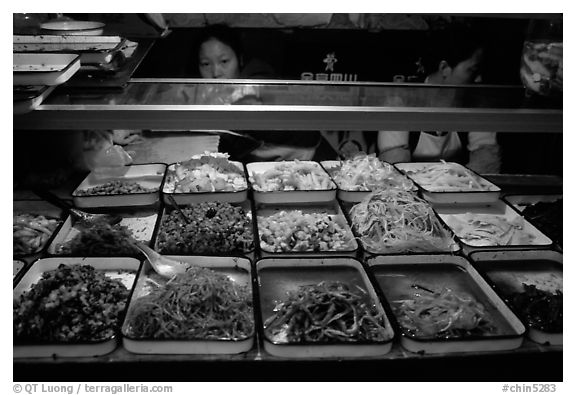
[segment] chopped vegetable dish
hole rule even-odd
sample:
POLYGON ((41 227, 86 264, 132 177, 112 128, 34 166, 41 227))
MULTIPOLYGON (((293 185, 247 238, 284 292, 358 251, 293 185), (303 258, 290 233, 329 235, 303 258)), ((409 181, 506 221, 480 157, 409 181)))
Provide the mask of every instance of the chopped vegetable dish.
POLYGON ((58 226, 61 222, 60 220, 46 217, 42 215, 30 214, 15 214, 13 217, 13 255, 21 255, 32 254, 40 251, 46 244, 58 226))

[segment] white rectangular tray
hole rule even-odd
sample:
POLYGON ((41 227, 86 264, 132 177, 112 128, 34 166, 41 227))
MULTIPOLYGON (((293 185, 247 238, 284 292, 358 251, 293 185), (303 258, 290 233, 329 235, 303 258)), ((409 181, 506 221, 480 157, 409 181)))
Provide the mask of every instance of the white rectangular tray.
POLYGON ((13 53, 13 85, 59 85, 65 82, 73 76, 80 68, 80 57, 76 54, 61 54, 13 53))
POLYGON ((521 217, 519 213, 512 207, 500 199, 488 205, 481 205, 460 207, 456 206, 451 207, 447 206, 435 206, 434 209, 440 217, 452 231, 463 247, 463 250, 467 253, 477 250, 496 249, 515 249, 538 248, 547 248, 552 245, 552 241, 527 220, 521 217), (478 243, 474 243, 463 240, 455 229, 458 219, 463 217, 466 213, 477 214, 488 214, 497 216, 503 218, 508 222, 517 221, 522 221, 524 231, 535 238, 529 244, 491 245, 485 246, 478 243))
MULTIPOLYGON (((128 228, 132 233, 135 239, 149 245, 152 238, 158 215, 156 210, 149 209, 147 210, 133 210, 116 214, 122 217, 120 224, 128 228)), ((59 250, 61 245, 71 240, 82 231, 75 225, 72 217, 68 216, 47 249, 48 255, 63 255, 59 250)))
POLYGON ((74 53, 80 55, 81 65, 109 63, 116 52, 120 50, 126 40, 118 36, 90 36, 68 35, 13 35, 13 53, 22 53, 74 53))
MULTIPOLYGON (((122 326, 123 340, 123 347, 130 352, 138 354, 236 354, 249 351, 255 343, 255 328, 253 335, 241 340, 162 340, 148 339, 144 340, 129 338, 126 334, 126 328, 130 314, 130 307, 134 300, 147 294, 143 287, 149 274, 154 272, 149 263, 145 261, 133 293, 125 320, 122 326)), ((224 269, 226 274, 234 281, 242 285, 247 285, 252 295, 252 286, 251 261, 245 258, 193 256, 169 256, 169 258, 184 262, 190 262, 207 268, 224 269)))
POLYGON ((434 204, 475 204, 490 203, 496 201, 500 197, 501 189, 497 186, 466 167, 454 162, 446 162, 446 165, 453 166, 468 174, 481 184, 486 188, 481 190, 473 189, 464 189, 456 191, 447 191, 433 185, 419 183, 415 177, 409 173, 433 166, 441 165, 441 162, 410 162, 408 163, 396 163, 395 165, 399 170, 410 178, 421 190, 423 198, 434 204))
POLYGON ((263 257, 310 257, 333 256, 335 255, 356 257, 358 250, 358 244, 346 219, 338 203, 336 201, 323 204, 305 205, 284 205, 262 206, 256 209, 258 237, 257 237, 260 248, 260 255, 263 257), (300 210, 303 214, 324 213, 328 214, 332 220, 334 222, 341 226, 350 237, 349 248, 342 250, 308 251, 297 251, 275 252, 262 246, 260 234, 263 230, 262 228, 261 217, 268 217, 282 210, 288 211, 291 210, 300 210))
POLYGON ((289 358, 330 358, 353 357, 374 357, 383 355, 391 351, 394 335, 394 331, 373 287, 359 260, 349 258, 265 258, 256 262, 256 267, 259 291, 261 322, 265 322, 272 314, 277 303, 285 298, 287 291, 295 290, 300 286, 314 284, 324 281, 342 281, 352 286, 357 285, 366 291, 371 301, 383 317, 388 340, 384 341, 303 343, 282 343, 271 340, 261 327, 264 345, 264 349, 271 355, 289 358), (267 281, 262 275, 262 271, 275 271, 267 281))
MULTIPOLYGON (((561 253, 549 250, 522 250, 518 251, 487 251, 475 252, 470 255, 470 259, 486 276, 494 285, 496 292, 501 293, 502 291, 498 285, 499 280, 521 291, 522 283, 525 282, 535 285, 539 288, 538 282, 541 282, 546 285, 550 283, 552 278, 557 279, 552 271, 546 271, 544 261, 548 261, 552 265, 558 265, 562 268, 563 257, 561 253), (502 270, 500 274, 489 274, 490 269, 498 265, 506 265, 509 270, 507 271, 502 270), (538 269, 530 266, 531 263, 540 264, 542 268, 538 269)), ((526 321, 525 324, 528 329, 527 337, 538 344, 563 345, 563 333, 554 333, 546 332, 531 326, 526 321)), ((508 303, 514 311, 514 305, 509 301, 508 303)), ((559 281, 563 283, 563 274, 559 281)), ((551 292, 557 289, 550 289, 551 292)), ((517 314, 521 319, 521 315, 517 314)))
MULTIPOLYGON (((246 188, 236 191, 195 192, 185 193, 171 191, 166 184, 169 174, 174 171, 176 164, 171 164, 167 167, 165 179, 162 191, 163 203, 170 204, 168 196, 172 196, 178 205, 183 205, 214 201, 220 202, 237 203, 244 201, 248 198, 248 183, 246 179, 246 188)), ((241 162, 231 161, 231 163, 238 167, 244 173, 244 167, 241 162)))
POLYGON ((489 303, 494 310, 493 314, 499 315, 513 333, 490 336, 475 336, 467 338, 437 339, 415 337, 401 331, 401 344, 406 350, 417 353, 428 353, 433 354, 459 352, 473 352, 511 350, 521 346, 526 328, 468 261, 464 257, 452 255, 414 255, 410 256, 379 256, 368 260, 367 264, 372 272, 387 304, 390 305, 389 297, 400 298, 404 296, 392 293, 392 287, 405 285, 402 282, 410 283, 411 279, 406 276, 402 276, 403 270, 417 266, 423 267, 440 272, 443 268, 445 272, 442 282, 437 283, 438 287, 448 287, 455 291, 473 292, 464 281, 460 282, 447 268, 451 266, 459 272, 459 277, 465 276, 468 282, 475 285, 475 292, 481 296, 482 302, 489 303), (390 270, 396 268, 396 272, 390 273, 392 279, 389 286, 379 281, 378 270, 390 270))
MULTIPOLYGON (((35 262, 18 282, 13 291, 14 300, 39 281, 44 272, 55 270, 60 264, 73 265, 91 265, 98 271, 110 272, 110 277, 115 277, 113 272, 120 270, 134 271, 134 278, 123 281, 127 288, 131 290, 137 273, 141 264, 139 260, 132 258, 88 258, 82 257, 70 258, 58 257, 41 259, 35 262)), ((90 357, 108 354, 116 348, 119 340, 118 336, 114 336, 109 339, 96 342, 81 342, 41 343, 13 343, 14 358, 47 357, 90 357)))
MULTIPOLYGON (((372 190, 360 191, 344 189, 339 185, 334 176, 335 169, 341 166, 342 162, 343 161, 332 160, 328 161, 324 161, 320 162, 322 166, 327 172, 331 177, 333 181, 337 186, 337 195, 338 199, 346 202, 357 203, 361 201, 368 195, 373 192, 372 190)), ((413 181, 406 176, 392 165, 390 165, 392 171, 397 173, 399 177, 406 179, 406 182, 412 185, 412 189, 410 190, 417 192, 418 190, 417 186, 413 182, 413 181)))
MULTIPOLYGON (((283 203, 300 203, 323 202, 335 200, 337 188, 333 181, 330 182, 332 186, 330 189, 318 190, 259 191, 254 190, 253 184, 250 180, 254 173, 260 174, 272 169, 282 163, 290 163, 289 160, 284 162, 255 162, 246 164, 246 168, 248 173, 250 185, 252 186, 254 199, 256 203, 270 204, 283 203)), ((310 161, 299 161, 303 163, 318 167, 319 171, 326 174, 329 179, 328 173, 322 168, 318 162, 310 161)))
POLYGON ((140 164, 121 167, 119 172, 115 174, 99 175, 93 171, 88 175, 72 193, 74 203, 76 207, 83 208, 118 207, 145 206, 151 206, 159 202, 160 196, 160 190, 166 169, 166 164, 140 164), (156 188, 155 192, 146 192, 102 195, 78 195, 78 190, 84 190, 98 186, 115 180, 130 182, 135 182, 146 188, 156 188))

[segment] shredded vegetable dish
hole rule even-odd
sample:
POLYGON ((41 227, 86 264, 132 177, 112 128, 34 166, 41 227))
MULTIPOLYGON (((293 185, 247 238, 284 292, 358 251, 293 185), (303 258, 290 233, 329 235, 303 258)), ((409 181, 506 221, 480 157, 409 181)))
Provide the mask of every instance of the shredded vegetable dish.
POLYGON ((353 206, 350 211, 352 225, 366 248, 372 253, 432 252, 437 251, 451 251, 454 245, 452 235, 443 226, 428 203, 410 192, 394 189, 389 189, 371 193, 359 203, 353 206))
POLYGON ((61 222, 60 220, 47 217, 40 215, 25 213, 27 214, 15 214, 13 217, 13 255, 21 255, 32 254, 38 252, 43 248, 58 226, 61 222))
POLYGON ((262 173, 252 172, 249 178, 255 191, 273 191, 316 190, 322 190, 335 189, 336 187, 328 175, 318 164, 312 163, 307 163, 296 160, 292 162, 280 162, 271 169, 269 169, 262 173))
POLYGON ((133 246, 130 240, 133 236, 131 230, 121 224, 112 225, 102 222, 98 222, 89 227, 78 226, 81 232, 69 241, 57 246, 57 253, 65 255, 88 256, 105 256, 126 255, 139 256, 139 250, 133 246))
POLYGON ((190 160, 173 165, 169 167, 163 191, 167 193, 222 192, 233 192, 247 189, 247 182, 243 170, 228 159, 229 155, 225 153, 215 153, 205 152, 204 154, 193 156, 190 160))
POLYGON ((332 216, 326 213, 311 213, 305 214, 300 210, 283 210, 268 216, 258 216, 258 226, 260 238, 260 246, 264 251, 273 252, 318 251, 339 251, 355 249, 351 230, 335 221, 332 216))
POLYGON ((110 278, 90 265, 68 265, 60 264, 57 269, 43 273, 42 278, 27 291, 13 301, 13 336, 20 341, 101 341, 113 337, 119 327, 130 291, 119 280, 110 278))
POLYGON ((352 191, 371 191, 388 188, 399 188, 405 190, 414 190, 414 183, 389 164, 381 161, 373 155, 359 155, 351 159, 345 160, 337 167, 329 171, 335 182, 341 190, 352 191))
POLYGON ((177 255, 182 254, 223 254, 236 252, 241 253, 254 249, 254 240, 251 213, 247 213, 242 207, 232 205, 228 203, 212 202, 203 202, 195 205, 181 207, 182 211, 191 222, 187 224, 177 210, 171 210, 163 216, 156 243, 157 248, 160 253, 177 255))
POLYGON ((124 335, 137 339, 209 340, 242 340, 254 334, 254 324, 251 291, 248 286, 238 284, 222 273, 218 273, 208 268, 190 267, 186 272, 175 276, 163 284, 155 285, 151 292, 131 302, 124 330, 124 335))
POLYGON ((472 296, 462 292, 456 292, 449 288, 444 288, 439 291, 433 291, 427 288, 415 284, 411 286, 417 290, 412 296, 402 300, 395 300, 392 307, 400 325, 410 336, 426 338, 441 338, 446 339, 494 333, 496 329, 489 318, 484 305, 475 300, 472 296))
POLYGON ((536 236, 528 232, 525 228, 525 221, 519 216, 511 220, 502 215, 474 213, 466 213, 461 215, 447 215, 445 220, 459 238, 467 244, 474 246, 494 246, 523 245, 532 244, 536 236))
POLYGON ((322 342, 331 342, 386 341, 391 338, 386 328, 383 316, 374 305, 369 303, 369 298, 364 290, 359 287, 354 291, 347 284, 340 282, 323 282, 313 285, 305 285, 294 291, 289 292, 285 300, 276 305, 274 312, 264 323, 264 329, 266 334, 272 341, 281 343, 322 342))
POLYGON ((404 172, 423 188, 428 191, 435 192, 456 192, 479 191, 498 191, 497 187, 490 184, 463 166, 458 164, 441 161, 441 162, 422 167, 418 169, 405 169, 404 172))

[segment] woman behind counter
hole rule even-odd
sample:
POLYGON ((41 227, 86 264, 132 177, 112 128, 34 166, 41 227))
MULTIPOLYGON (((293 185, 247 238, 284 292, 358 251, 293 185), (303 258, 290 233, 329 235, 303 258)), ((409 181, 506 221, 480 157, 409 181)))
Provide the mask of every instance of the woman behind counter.
MULTIPOLYGON (((314 160, 318 161, 336 158, 337 154, 322 137, 319 131, 293 131, 289 132, 265 131, 243 131, 235 134, 221 133, 219 150, 230 154, 231 159, 244 162, 259 161, 302 160, 314 160)), ((252 59, 245 63, 239 39, 232 29, 224 25, 213 25, 205 28, 197 42, 196 50, 197 56, 197 74, 206 79, 244 79, 273 78, 275 74, 273 68, 269 65, 257 59, 252 59)), ((210 102, 217 100, 227 104, 262 104, 259 94, 253 87, 238 85, 230 92, 230 86, 225 86, 220 92, 226 93, 226 97, 212 97, 210 102)), ((205 90, 217 89, 215 85, 206 85, 205 90)))

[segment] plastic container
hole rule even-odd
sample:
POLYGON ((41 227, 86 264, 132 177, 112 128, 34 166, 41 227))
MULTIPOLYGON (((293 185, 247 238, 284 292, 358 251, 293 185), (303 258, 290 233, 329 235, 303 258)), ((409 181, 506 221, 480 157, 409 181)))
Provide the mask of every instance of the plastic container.
MULTIPOLYGON (((256 328, 251 335, 238 339, 223 339, 219 340, 203 339, 141 339, 131 338, 127 333, 134 301, 143 296, 147 295, 150 291, 146 284, 149 279, 153 277, 158 281, 158 277, 154 277, 154 273, 148 262, 145 261, 142 272, 139 277, 133 293, 125 320, 122 326, 124 348, 130 352, 140 354, 236 354, 249 351, 254 345, 256 328)), ((254 307, 252 290, 251 269, 251 261, 244 258, 223 257, 181 256, 169 256, 169 258, 185 262, 190 262, 205 268, 210 268, 220 273, 226 274, 235 282, 241 285, 247 285, 251 294, 250 301, 254 307)))
POLYGON ((355 258, 320 258, 267 258, 260 260, 256 263, 257 278, 259 290, 261 322, 265 323, 273 314, 278 303, 286 298, 287 292, 296 290, 299 286, 317 284, 323 281, 337 281, 345 283, 352 289, 359 293, 358 287, 365 291, 367 305, 374 306, 383 318, 386 340, 370 341, 346 341, 299 342, 279 341, 270 338, 265 328, 260 328, 264 344, 264 350, 270 354, 276 356, 290 358, 331 358, 354 357, 374 357, 384 355, 391 350, 394 333, 386 313, 380 303, 367 275, 363 269, 362 264, 355 258))
MULTIPOLYGON (((417 353, 440 354, 458 352, 477 352, 511 350, 521 346, 526 328, 468 261, 464 257, 449 255, 415 255, 411 256, 380 256, 366 261, 380 289, 383 299, 393 313, 400 337, 401 346, 409 351, 417 353), (456 332, 449 336, 443 333, 439 336, 420 334, 411 331, 401 323, 405 306, 400 303, 409 300, 415 300, 417 294, 427 295, 440 292, 446 288, 459 295, 465 294, 483 305, 485 309, 484 317, 492 329, 486 333, 476 333, 460 334, 456 332)), ((446 329, 453 321, 449 320, 446 329)), ((439 318, 443 318, 439 313, 439 318)))
POLYGON ((525 292, 523 284, 535 286, 538 290, 553 293, 563 290, 563 275, 562 254, 555 251, 543 250, 532 250, 528 251, 497 251, 475 252, 471 254, 470 258, 474 264, 493 286, 495 290, 500 296, 523 322, 528 329, 527 337, 538 344, 563 345, 563 335, 562 331, 545 330, 530 322, 528 311, 534 311, 531 307, 540 306, 544 310, 550 312, 559 307, 549 303, 543 308, 544 298, 526 305, 526 309, 522 309, 513 295, 525 292))
MULTIPOLYGON (((132 258, 65 258, 59 257, 41 259, 35 262, 22 277, 13 290, 13 296, 15 300, 33 285, 38 282, 44 272, 55 270, 60 264, 71 265, 90 265, 99 271, 103 271, 112 278, 118 277, 118 271, 127 271, 132 274, 123 276, 123 282, 131 293, 134 281, 141 264, 139 260, 132 258)), ((96 341, 58 342, 26 342, 14 341, 13 350, 14 358, 59 357, 93 357, 107 354, 115 350, 119 342, 120 321, 117 333, 106 339, 96 341)))
POLYGON ((13 53, 13 85, 49 85, 47 86, 59 85, 69 80, 80 68, 80 57, 76 54, 55 54, 33 53, 13 53))
POLYGON ((355 239, 351 229, 338 203, 335 201, 328 203, 321 203, 305 205, 283 205, 261 206, 256 208, 257 224, 257 239, 259 240, 260 254, 263 257, 309 257, 332 256, 336 255, 356 257, 358 250, 358 243, 355 239), (303 214, 327 214, 331 220, 339 225, 347 236, 347 243, 341 249, 335 250, 330 249, 314 251, 284 251, 278 252, 262 241, 262 235, 265 229, 264 228, 263 220, 282 211, 293 211, 298 209, 303 214))
POLYGON ((401 172, 409 177, 421 190, 423 198, 436 205, 467 204, 477 204, 490 203, 496 201, 500 197, 501 189, 497 186, 466 167, 454 162, 446 162, 444 165, 440 162, 411 162, 394 164, 401 172), (424 183, 418 176, 418 172, 432 166, 445 166, 453 168, 461 174, 465 174, 475 187, 452 188, 448 188, 434 184, 424 183))
POLYGON ((246 167, 253 192, 254 201, 258 203, 268 204, 299 203, 326 202, 336 200, 336 195, 337 187, 326 172, 318 162, 308 161, 303 161, 295 162, 286 161, 282 162, 260 162, 248 163, 246 167), (307 165, 315 168, 319 173, 324 175, 329 181, 329 187, 321 189, 309 190, 293 190, 271 191, 259 191, 254 188, 254 174, 260 175, 267 171, 272 170, 280 165, 296 165, 297 163, 307 165))
POLYGON ((100 175, 94 171, 89 174, 72 193, 73 200, 76 207, 83 208, 152 206, 158 203, 160 199, 160 191, 166 169, 166 164, 139 164, 119 167, 118 174, 100 175), (85 191, 114 181, 136 183, 142 187, 152 190, 148 192, 142 192, 111 194, 81 194, 80 191, 85 191))

